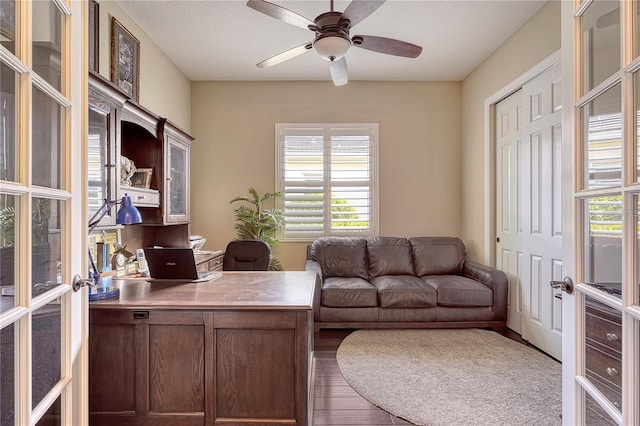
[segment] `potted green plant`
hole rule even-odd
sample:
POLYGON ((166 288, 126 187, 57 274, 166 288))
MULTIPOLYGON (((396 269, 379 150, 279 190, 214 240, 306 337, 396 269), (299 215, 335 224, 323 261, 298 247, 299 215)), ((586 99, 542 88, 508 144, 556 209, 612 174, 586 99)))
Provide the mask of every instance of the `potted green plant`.
MULTIPOLYGON (((249 196, 239 196, 230 201, 231 204, 238 202, 248 203, 250 205, 242 204, 234 210, 234 214, 236 221, 235 228, 238 239, 256 239, 264 241, 271 247, 278 245, 277 232, 284 227, 284 213, 281 209, 275 208, 266 208, 265 203, 273 200, 282 194, 278 192, 268 192, 261 196, 254 188, 248 188, 249 196)), ((269 269, 274 271, 278 271, 283 269, 278 259, 272 257, 270 262, 269 269)))

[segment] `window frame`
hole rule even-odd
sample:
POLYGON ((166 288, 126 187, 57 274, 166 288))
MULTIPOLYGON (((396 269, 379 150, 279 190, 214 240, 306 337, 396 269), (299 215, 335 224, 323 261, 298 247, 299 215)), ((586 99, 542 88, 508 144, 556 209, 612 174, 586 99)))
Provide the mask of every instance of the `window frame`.
POLYGON ((378 123, 275 123, 275 175, 276 180, 275 185, 276 191, 283 195, 276 198, 276 207, 284 212, 285 198, 284 148, 285 136, 293 130, 300 131, 300 135, 308 135, 311 130, 321 130, 323 137, 323 191, 325 198, 325 211, 327 211, 327 202, 330 210, 331 180, 331 163, 330 159, 331 137, 337 134, 348 136, 358 132, 369 135, 370 140, 369 162, 370 168, 369 184, 370 192, 369 204, 370 208, 369 226, 368 230, 350 231, 331 231, 331 214, 323 214, 323 231, 287 231, 283 227, 278 233, 278 241, 289 242, 309 242, 319 237, 326 236, 357 236, 366 237, 379 235, 379 181, 378 177, 379 171, 378 144, 379 146, 378 123), (325 196, 329 190, 329 198, 325 196))

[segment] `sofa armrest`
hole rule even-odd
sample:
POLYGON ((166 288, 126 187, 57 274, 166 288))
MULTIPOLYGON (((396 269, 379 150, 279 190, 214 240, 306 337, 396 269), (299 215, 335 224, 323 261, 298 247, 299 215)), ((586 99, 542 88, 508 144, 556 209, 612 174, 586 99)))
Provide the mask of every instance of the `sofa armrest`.
POLYGON ((322 271, 319 263, 315 261, 311 260, 307 260, 305 266, 305 271, 309 271, 316 272, 316 283, 313 303, 314 319, 315 321, 319 321, 320 311, 321 294, 322 282, 322 271))
POLYGON ((505 273, 497 269, 471 261, 465 261, 462 272, 464 276, 477 281, 491 288, 493 292, 493 302, 494 320, 503 321, 507 321, 508 286, 508 279, 505 273))

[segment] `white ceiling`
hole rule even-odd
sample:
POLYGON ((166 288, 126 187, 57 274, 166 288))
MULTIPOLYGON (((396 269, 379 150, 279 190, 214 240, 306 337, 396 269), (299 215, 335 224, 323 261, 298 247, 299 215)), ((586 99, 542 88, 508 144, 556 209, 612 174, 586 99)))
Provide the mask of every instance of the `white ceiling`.
MULTIPOLYGON (((192 81, 217 80, 330 80, 328 63, 312 51, 267 69, 258 69, 255 64, 285 50, 312 41, 313 33, 278 20, 249 8, 244 0, 117 0, 124 10, 192 81)), ((536 12, 547 0, 412 0, 388 0, 379 9, 351 30, 351 36, 359 34, 394 38, 421 45, 423 49, 422 54, 415 59, 392 56, 352 47, 346 56, 350 80, 411 81, 461 81, 536 12)), ((272 0, 277 4, 313 20, 318 15, 330 10, 330 0, 272 0)), ((350 1, 335 0, 335 10, 342 12, 350 1)))

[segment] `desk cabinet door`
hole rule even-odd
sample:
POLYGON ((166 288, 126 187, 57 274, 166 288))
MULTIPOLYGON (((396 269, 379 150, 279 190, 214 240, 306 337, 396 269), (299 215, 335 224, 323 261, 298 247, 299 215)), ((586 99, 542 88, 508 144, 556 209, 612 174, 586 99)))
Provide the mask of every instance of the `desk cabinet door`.
POLYGON ((172 425, 203 425, 205 420, 204 380, 205 338, 202 312, 156 311, 116 311, 95 309, 91 311, 90 336, 90 405, 92 426, 105 424, 136 425, 153 424, 172 425))

